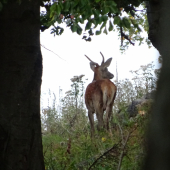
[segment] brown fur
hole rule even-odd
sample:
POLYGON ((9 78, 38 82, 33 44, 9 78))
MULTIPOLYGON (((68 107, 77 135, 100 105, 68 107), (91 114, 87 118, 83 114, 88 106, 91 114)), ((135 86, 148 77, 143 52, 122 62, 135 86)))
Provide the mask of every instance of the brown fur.
MULTIPOLYGON (((98 65, 97 64, 95 68, 92 68, 94 72, 94 77, 93 82, 88 85, 86 89, 85 96, 85 103, 88 110, 88 114, 90 122, 91 128, 91 136, 94 136, 94 131, 95 133, 94 126, 94 115, 93 115, 95 112, 98 120, 98 127, 97 125, 98 130, 99 130, 104 127, 108 129, 109 129, 109 122, 110 116, 111 118, 113 104, 116 96, 116 91, 117 89, 113 82, 112 83, 109 79, 113 78, 113 75, 106 69, 102 69, 103 64, 102 62, 101 66, 98 65), (105 122, 103 119, 104 111, 106 111, 105 122), (108 76, 108 80, 107 78, 108 76)), ((104 68, 109 66, 111 61, 111 59, 109 59, 109 63, 107 60, 108 64, 104 68)))

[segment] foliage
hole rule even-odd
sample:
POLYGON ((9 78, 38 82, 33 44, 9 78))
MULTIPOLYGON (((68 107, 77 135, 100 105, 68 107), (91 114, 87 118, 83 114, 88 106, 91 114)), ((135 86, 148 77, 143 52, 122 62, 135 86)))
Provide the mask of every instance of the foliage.
MULTIPOLYGON (((139 113, 136 117, 129 118, 126 106, 133 100, 154 89, 156 85, 152 86, 153 82, 155 79, 151 73, 153 72, 153 63, 143 66, 137 71, 131 71, 134 74, 139 76, 131 81, 127 79, 117 83, 118 89, 118 94, 114 106, 114 113, 111 120, 109 132, 103 131, 96 133, 95 138, 91 141, 90 134, 90 128, 83 102, 84 86, 83 76, 76 76, 70 80, 72 81, 71 89, 62 100, 62 106, 61 113, 58 113, 54 107, 54 103, 52 108, 48 108, 48 115, 46 119, 50 121, 50 126, 51 130, 44 129, 43 142, 45 166, 47 170, 65 169, 66 170, 76 170, 80 169, 85 170, 95 169, 108 170, 114 169, 129 170, 133 169, 138 170, 142 165, 145 154, 145 140, 144 136, 149 117, 149 114, 140 115, 139 113), (124 112, 118 113, 119 110, 123 110, 124 112)), ((150 111, 150 107, 144 105, 146 112, 150 111)))
POLYGON ((149 93, 150 93, 156 89, 156 82, 158 78, 156 73, 156 76, 153 75, 155 71, 159 72, 158 70, 154 70, 154 66, 153 63, 149 63, 149 64, 142 66, 137 70, 135 71, 130 71, 133 75, 133 76, 132 80, 127 79, 116 82, 117 90, 117 94, 114 106, 114 113, 122 112, 126 112, 128 106, 133 100, 141 98, 145 95, 149 93))
POLYGON ((62 118, 63 124, 66 129, 69 128, 70 133, 72 133, 72 130, 79 129, 79 127, 84 128, 87 124, 87 118, 85 115, 86 111, 84 105, 84 95, 83 97, 84 91, 84 82, 82 79, 84 75, 79 75, 81 76, 75 76, 71 79, 72 83, 71 86, 71 90, 66 92, 66 96, 62 99, 62 118), (82 126, 83 124, 84 126, 84 127, 82 126))
MULTIPOLYGON (((64 31, 60 24, 65 23, 67 27, 69 27, 73 33, 75 32, 80 35, 82 34, 83 30, 88 32, 88 36, 84 35, 83 39, 87 41, 91 41, 90 36, 94 35, 94 31, 96 35, 100 35, 102 32, 106 34, 111 31, 117 30, 121 38, 121 48, 122 50, 130 44, 134 45, 133 41, 138 40, 140 45, 144 39, 141 34, 142 29, 148 32, 148 24, 146 14, 146 9, 145 4, 143 0, 100 0, 55 0, 51 1, 45 2, 41 5, 46 10, 41 12, 41 30, 43 31, 53 25, 52 32, 55 35, 61 35, 64 31), (123 40, 126 40, 124 44, 123 46, 123 40)), ((149 46, 148 38, 144 41, 147 41, 149 46)))
POLYGON ((45 133, 52 133, 52 134, 57 130, 58 130, 56 126, 56 122, 58 121, 58 115, 56 110, 55 107, 51 108, 49 107, 42 110, 42 112, 43 116, 41 117, 42 123, 42 132, 45 133))
MULTIPOLYGON (((82 0, 42 0, 41 3, 42 8, 40 16, 41 27, 41 31, 43 31, 51 26, 52 26, 51 33, 55 35, 60 35, 64 32, 63 23, 70 28, 73 33, 75 32, 80 36, 83 32, 88 33, 82 37, 87 41, 91 41, 91 38, 94 34, 99 35, 102 33, 108 34, 108 32, 113 31, 117 31, 119 35, 121 42, 121 46, 120 50, 124 51, 130 45, 128 44, 135 45, 134 41, 138 41, 140 46, 145 40, 149 47, 151 47, 149 40, 142 35, 142 31, 148 32, 148 21, 147 21, 145 1, 143 0, 82 0)), ((6 4, 8 0, 2 0, 0 3, 0 11, 2 11, 4 4, 6 4)), ((23 1, 19 0, 17 2, 19 5, 23 1)))
MULTIPOLYGON (((81 76, 75 76, 71 79, 72 83, 71 86, 71 90, 66 92, 66 94, 64 98, 60 99, 60 103, 61 105, 56 108, 56 99, 54 94, 54 99, 51 107, 49 104, 48 108, 43 108, 41 117, 42 121, 42 130, 44 134, 45 134, 49 133, 54 134, 58 133, 60 135, 64 135, 68 132, 71 136, 75 132, 80 130, 80 126, 82 128, 86 128, 88 120, 85 114, 86 112, 85 108, 84 107, 84 95, 83 97, 84 91, 84 82, 82 79, 84 75, 79 75, 81 76)), ((49 94, 51 97, 51 93, 49 90, 49 94)))
POLYGON ((121 123, 116 123, 115 119, 121 119, 115 115, 114 120, 115 124, 110 133, 98 133, 93 141, 91 141, 90 136, 87 130, 80 131, 79 133, 72 134, 71 136, 68 134, 64 136, 54 135, 46 134, 48 135, 43 136, 43 140, 44 156, 45 161, 46 169, 50 170, 63 169, 70 170, 85 169, 83 170, 92 169, 116 169, 120 163, 121 165, 121 169, 123 170, 139 169, 142 163, 142 159, 144 155, 143 141, 144 131, 147 121, 146 122, 147 116, 142 116, 144 117, 139 116, 134 119, 130 120, 128 125, 124 125, 119 121, 121 123))
POLYGON ((139 116, 134 119, 128 120, 129 123, 125 125, 120 119, 119 115, 115 115, 114 120, 114 128, 111 129, 110 133, 106 133, 104 132, 98 133, 93 141, 91 141, 89 132, 87 131, 90 129, 79 130, 79 133, 75 133, 71 135, 68 134, 64 135, 52 135, 48 134, 43 137, 44 158, 45 160, 46 169, 65 169, 70 170, 85 169, 116 169, 120 163, 121 165, 121 169, 129 170, 134 169, 139 169, 142 163, 142 159, 140 159, 144 157, 143 139, 144 135, 144 131, 147 121, 147 116, 139 116))

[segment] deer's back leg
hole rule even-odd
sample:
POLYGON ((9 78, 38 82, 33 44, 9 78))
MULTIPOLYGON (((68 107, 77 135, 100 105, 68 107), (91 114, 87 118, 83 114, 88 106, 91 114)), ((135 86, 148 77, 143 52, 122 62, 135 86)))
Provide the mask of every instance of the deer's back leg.
POLYGON ((116 96, 116 92, 115 92, 112 99, 110 103, 107 103, 106 111, 105 122, 107 130, 109 130, 109 121, 111 116, 113 112, 112 112, 114 101, 116 96))
POLYGON ((109 123, 110 117, 112 113, 112 105, 111 107, 110 105, 106 107, 105 121, 105 125, 107 130, 109 130, 109 123))
POLYGON ((97 128, 99 131, 104 128, 104 123, 103 116, 104 112, 103 114, 103 108, 99 107, 98 107, 94 110, 96 111, 96 115, 98 122, 97 128))
POLYGON ((88 110, 88 115, 90 123, 91 129, 91 137, 93 137, 95 132, 94 125, 94 116, 92 111, 90 110, 88 110))
POLYGON ((111 116, 113 113, 112 108, 113 110, 113 102, 107 106, 106 109, 105 122, 105 124, 108 131, 109 129, 109 123, 111 116))

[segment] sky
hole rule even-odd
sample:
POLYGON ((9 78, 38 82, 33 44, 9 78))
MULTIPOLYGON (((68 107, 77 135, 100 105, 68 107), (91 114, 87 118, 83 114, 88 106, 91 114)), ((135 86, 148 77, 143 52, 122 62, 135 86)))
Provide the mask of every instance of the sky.
POLYGON ((116 78, 116 62, 117 62, 118 78, 119 79, 131 78, 132 74, 128 71, 139 69, 141 65, 146 65, 153 61, 156 69, 160 67, 158 60, 159 54, 157 50, 153 47, 149 49, 146 43, 138 47, 137 42, 135 46, 131 45, 127 51, 122 55, 119 49, 120 47, 120 41, 118 38, 118 34, 110 31, 108 35, 102 34, 98 36, 93 36, 91 42, 87 42, 84 40, 82 40, 82 35, 77 35, 77 33, 73 33, 67 27, 63 34, 59 36, 55 36, 50 33, 50 29, 44 31, 40 33, 41 48, 43 59, 43 68, 42 85, 41 89, 42 95, 43 107, 46 107, 48 104, 48 93, 49 89, 56 94, 56 100, 59 101, 59 89, 63 89, 60 93, 60 97, 64 97, 66 91, 70 90, 71 81, 69 80, 74 76, 85 75, 84 79, 88 79, 85 87, 92 81, 93 77, 93 71, 90 69, 89 60, 84 56, 85 54, 95 62, 101 64, 102 58, 99 52, 102 52, 106 60, 112 56, 112 63, 108 68, 110 72, 114 74, 115 76, 112 80, 114 82, 116 78))

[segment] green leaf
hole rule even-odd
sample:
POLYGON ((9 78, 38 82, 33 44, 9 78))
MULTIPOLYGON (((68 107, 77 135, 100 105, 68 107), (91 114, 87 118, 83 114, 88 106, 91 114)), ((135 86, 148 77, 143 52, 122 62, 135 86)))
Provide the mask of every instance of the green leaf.
POLYGON ((101 31, 96 31, 96 35, 100 35, 101 33, 101 31))
POLYGON ((96 26, 93 28, 96 28, 97 27, 99 23, 98 24, 95 18, 93 20, 92 18, 92 23, 96 26))
POLYGON ((87 6, 87 12, 90 17, 93 13, 91 7, 92 6, 87 6))
POLYGON ((114 19, 114 24, 116 25, 120 25, 121 21, 121 18, 119 16, 115 16, 114 19))
POLYGON ((73 5, 72 5, 74 9, 78 4, 79 2, 79 0, 75 0, 73 5))
POLYGON ((101 1, 102 0, 95 0, 96 3, 97 1, 97 3, 101 1))
POLYGON ((109 31, 112 31, 113 30, 113 26, 111 20, 109 22, 109 31))
POLYGON ((71 28, 72 32, 76 32, 77 30, 77 26, 74 22, 72 26, 71 24, 71 28))
POLYGON ((65 12, 69 11, 70 6, 70 2, 69 1, 65 1, 63 7, 63 9, 65 12))
POLYGON ((97 24, 95 19, 94 18, 90 21, 95 25, 97 24))
POLYGON ((88 14, 87 13, 83 13, 82 15, 82 19, 85 20, 88 18, 88 14))
POLYGON ((55 14, 52 18, 52 22, 53 20, 55 22, 58 18, 57 14, 56 16, 55 14))
POLYGON ((92 12, 96 18, 99 17, 100 12, 99 11, 99 10, 92 9, 92 12))
POLYGON ((104 6, 102 10, 102 13, 103 15, 108 13, 109 11, 109 7, 104 6))
POLYGON ((135 20, 131 19, 131 22, 134 26, 136 29, 138 26, 138 25, 135 20))
POLYGON ((100 28, 100 32, 104 26, 105 28, 105 26, 107 22, 105 22, 107 21, 103 22, 102 26, 100 28))
POLYGON ((56 10, 57 3, 54 3, 50 8, 50 12, 52 12, 56 10))
POLYGON ((129 29, 130 27, 130 22, 128 18, 124 17, 122 21, 125 27, 129 29))
POLYGON ((102 19, 103 18, 99 17, 97 18, 96 19, 96 24, 101 24, 102 23, 102 19))
POLYGON ((117 7, 115 6, 109 6, 110 10, 110 12, 114 13, 118 13, 119 12, 117 7))
POLYGON ((82 33, 82 29, 78 24, 77 30, 77 34, 81 35, 82 33))
POLYGON ((61 11, 63 8, 63 3, 59 1, 58 6, 59 4, 61 11))
POLYGON ((101 17, 103 22, 107 21, 108 19, 109 18, 105 15, 101 17))
POLYGON ((55 37, 55 33, 57 35, 61 35, 64 31, 64 29, 62 27, 58 26, 56 27, 55 27, 51 30, 51 34, 54 34, 55 37))
POLYGON ((54 13, 56 12, 57 4, 55 2, 50 8, 50 18, 53 17, 54 13))
POLYGON ((91 28, 92 22, 90 21, 88 21, 85 27, 85 30, 89 30, 91 28))
POLYGON ((58 16, 61 12, 61 8, 59 4, 56 6, 56 13, 58 16))
POLYGON ((80 0, 80 4, 79 2, 80 8, 82 8, 89 2, 86 0, 80 0))
POLYGON ((117 4, 113 1, 105 1, 105 4, 108 6, 117 6, 117 4))
POLYGON ((106 28, 106 26, 103 32, 104 33, 107 35, 108 34, 106 28))
POLYGON ((82 24, 84 24, 84 20, 81 18, 79 18, 79 22, 82 24))

